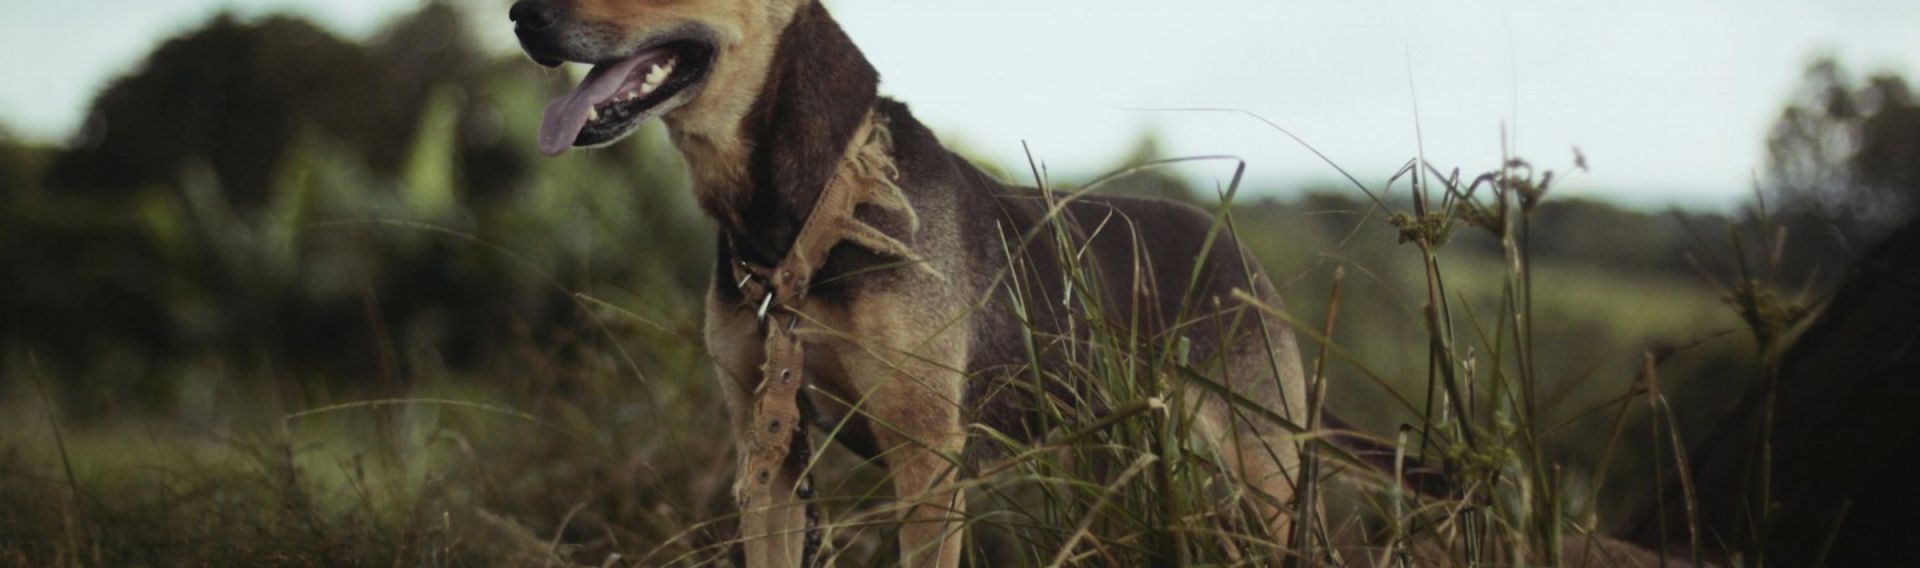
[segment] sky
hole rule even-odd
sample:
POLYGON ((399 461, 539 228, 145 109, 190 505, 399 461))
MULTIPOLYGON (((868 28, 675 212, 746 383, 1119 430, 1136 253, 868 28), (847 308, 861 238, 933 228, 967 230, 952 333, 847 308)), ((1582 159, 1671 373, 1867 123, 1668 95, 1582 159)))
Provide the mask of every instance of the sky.
MULTIPOLYGON (((1114 166, 1149 131, 1158 132, 1166 155, 1233 155, 1243 159, 1261 187, 1296 188, 1338 180, 1338 173, 1275 128, 1241 114, 1155 109, 1228 108, 1257 113, 1299 136, 1367 184, 1377 186, 1414 155, 1473 174, 1498 165, 1506 126, 1508 147, 1542 167, 1566 170, 1578 146, 1591 168, 1563 185, 1563 192, 1643 205, 1725 208, 1744 200, 1764 159, 1764 134, 1813 58, 1830 53, 1856 72, 1892 71, 1920 81, 1920 3, 1909 0, 1617 0, 1606 2, 1491 0, 1264 1, 1242 0, 832 0, 829 7, 883 75, 883 92, 905 101, 948 142, 1013 171, 1027 171, 1023 142, 1053 171, 1083 174, 1114 166)), ((391 16, 416 8, 419 0, 27 0, 0 23, 0 124, 18 137, 45 142, 64 141, 80 121, 88 99, 113 77, 130 71, 156 42, 225 9, 249 16, 295 11, 350 37, 365 37, 391 16)), ((474 9, 483 37, 503 52, 514 49, 503 0, 459 0, 474 9)), ((1195 179, 1226 178, 1231 162, 1185 167, 1195 179)))

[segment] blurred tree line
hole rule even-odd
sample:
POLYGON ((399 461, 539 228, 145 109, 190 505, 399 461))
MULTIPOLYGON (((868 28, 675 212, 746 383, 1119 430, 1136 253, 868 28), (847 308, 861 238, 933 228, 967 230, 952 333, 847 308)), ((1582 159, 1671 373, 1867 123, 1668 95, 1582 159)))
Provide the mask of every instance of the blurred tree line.
POLYGON ((704 282, 705 233, 699 230, 676 159, 656 132, 620 149, 553 161, 537 159, 530 143, 543 102, 566 88, 566 77, 480 51, 462 11, 435 1, 358 44, 291 16, 243 21, 224 14, 157 47, 138 68, 115 81, 94 99, 84 125, 65 148, 0 145, 0 267, 0 349, 13 376, 37 372, 62 383, 69 403, 96 412, 113 405, 166 407, 174 376, 211 373, 241 381, 321 382, 317 388, 392 384, 418 372, 476 370, 512 353, 510 346, 546 346, 578 326, 581 314, 569 290, 617 297, 646 290, 692 290, 704 282))
POLYGON ((1869 230, 1882 230, 1906 220, 1920 203, 1920 147, 1920 105, 1903 77, 1882 73, 1862 79, 1853 76, 1837 61, 1822 58, 1808 67, 1798 92, 1777 120, 1767 142, 1769 154, 1769 181, 1786 209, 1807 211, 1869 230))
POLYGON ((1920 106, 1904 77, 1884 72, 1860 78, 1832 58, 1822 58, 1809 65, 1798 88, 1774 124, 1766 142, 1768 161, 1761 184, 1779 223, 1792 235, 1783 247, 1787 272, 1816 273, 1825 284, 1874 243, 1905 224, 1920 209, 1920 106))

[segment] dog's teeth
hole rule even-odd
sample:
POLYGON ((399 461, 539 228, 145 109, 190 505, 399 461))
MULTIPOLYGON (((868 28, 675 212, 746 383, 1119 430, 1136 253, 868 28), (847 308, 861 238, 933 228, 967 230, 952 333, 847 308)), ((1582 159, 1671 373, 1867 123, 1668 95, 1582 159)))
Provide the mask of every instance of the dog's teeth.
POLYGON ((637 91, 630 91, 626 93, 625 98, 627 100, 631 100, 638 99, 641 95, 641 93, 637 91))
POLYGON ((672 70, 672 62, 670 61, 664 65, 656 64, 652 66, 644 77, 638 94, 649 94, 660 87, 671 74, 672 70))
POLYGON ((597 108, 590 108, 589 111, 589 116, 588 114, 590 120, 599 120, 600 116, 597 108))

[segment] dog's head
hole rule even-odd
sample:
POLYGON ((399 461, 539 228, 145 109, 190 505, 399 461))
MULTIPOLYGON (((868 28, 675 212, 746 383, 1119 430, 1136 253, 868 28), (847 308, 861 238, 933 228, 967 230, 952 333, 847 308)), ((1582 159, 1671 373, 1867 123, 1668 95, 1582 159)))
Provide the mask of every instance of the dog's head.
POLYGON ((749 109, 765 75, 783 27, 806 0, 518 0, 509 12, 522 47, 535 62, 552 67, 571 62, 593 65, 585 80, 570 93, 548 103, 540 130, 539 149, 554 156, 570 148, 606 145, 626 136, 647 119, 670 115, 675 124, 693 130, 733 128, 749 109))

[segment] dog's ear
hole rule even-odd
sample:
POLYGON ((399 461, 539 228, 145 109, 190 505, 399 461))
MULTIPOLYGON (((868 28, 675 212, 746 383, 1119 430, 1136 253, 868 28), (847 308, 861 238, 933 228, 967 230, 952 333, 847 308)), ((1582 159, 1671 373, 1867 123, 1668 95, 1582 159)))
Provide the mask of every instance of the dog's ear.
MULTIPOLYGON (((756 141, 751 175, 758 187, 775 189, 783 209, 798 214, 789 221, 805 219, 838 166, 847 145, 876 100, 879 77, 873 67, 818 1, 811 1, 799 9, 779 39, 766 83, 747 122, 756 141)), ((772 197, 762 194, 756 200, 772 197)))

